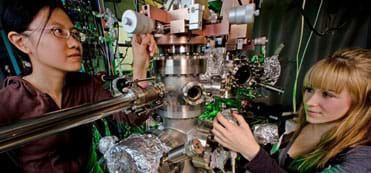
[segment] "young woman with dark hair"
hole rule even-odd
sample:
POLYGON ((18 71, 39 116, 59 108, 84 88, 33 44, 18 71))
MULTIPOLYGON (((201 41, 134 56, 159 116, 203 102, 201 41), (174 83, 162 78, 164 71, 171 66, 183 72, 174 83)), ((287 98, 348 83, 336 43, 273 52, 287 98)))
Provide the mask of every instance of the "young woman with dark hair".
MULTIPOLYGON (((33 69, 22 76, 15 76, 7 78, 4 82, 4 87, 0 92, 0 124, 13 123, 17 121, 39 116, 45 113, 79 105, 86 103, 91 103, 111 97, 110 93, 101 86, 100 79, 79 72, 83 53, 80 33, 74 26, 59 0, 6 0, 1 17, 3 28, 6 32, 9 40, 16 49, 29 59, 33 69)), ((38 140, 28 143, 14 150, 13 157, 9 158, 22 172, 53 173, 59 172, 74 173, 86 171, 92 146, 92 125, 88 124, 38 140)), ((132 42, 134 54, 133 79, 145 78, 149 62, 149 55, 156 51, 156 45, 151 35, 135 36, 132 42)), ((134 119, 115 114, 114 119, 124 123, 135 124, 140 123, 143 119, 134 119)))

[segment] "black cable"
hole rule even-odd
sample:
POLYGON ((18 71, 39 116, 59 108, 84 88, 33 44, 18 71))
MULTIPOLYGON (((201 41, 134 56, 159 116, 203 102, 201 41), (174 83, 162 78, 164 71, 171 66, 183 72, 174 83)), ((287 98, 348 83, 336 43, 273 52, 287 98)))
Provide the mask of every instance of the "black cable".
MULTIPOLYGON (((124 64, 122 64, 126 57, 128 52, 128 48, 130 47, 126 47, 125 52, 125 53, 122 57, 119 63, 117 64, 122 65, 124 64)), ((132 65, 131 63, 130 65, 132 65)))
POLYGON ((254 2, 256 5, 256 10, 260 10, 261 9, 261 5, 263 4, 261 4, 263 0, 255 0, 255 2, 254 2))
MULTIPOLYGON (((116 31, 117 35, 117 38, 114 51, 114 56, 113 54, 114 57, 112 58, 115 58, 117 52, 119 39, 119 26, 117 23, 117 33, 116 31)), ((114 13, 116 20, 117 18, 117 12, 116 5, 116 1, 114 0, 113 3, 114 9, 114 13)))
POLYGON ((118 18, 116 4, 116 0, 113 0, 114 14, 116 18, 118 18))
POLYGON ((328 28, 324 31, 322 32, 316 30, 314 26, 310 21, 309 19, 300 5, 300 3, 294 0, 295 7, 299 10, 300 14, 304 17, 304 20, 305 22, 308 26, 314 33, 315 34, 319 36, 324 36, 326 34, 332 32, 330 31, 335 31, 340 29, 345 26, 346 22, 347 24, 349 20, 344 22, 345 23, 340 24, 339 26, 328 28))
POLYGON ((243 5, 241 1, 242 0, 238 0, 239 5, 242 6, 243 5))
POLYGON ((139 11, 139 1, 137 0, 135 0, 135 9, 138 13, 139 11))
POLYGON ((174 0, 171 0, 167 10, 168 12, 173 4, 174 0))

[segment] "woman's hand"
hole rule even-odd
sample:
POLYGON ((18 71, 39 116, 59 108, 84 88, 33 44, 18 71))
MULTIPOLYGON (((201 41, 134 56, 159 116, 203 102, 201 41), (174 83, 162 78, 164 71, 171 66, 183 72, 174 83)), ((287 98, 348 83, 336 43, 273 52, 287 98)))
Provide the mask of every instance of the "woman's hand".
MULTIPOLYGON (((157 46, 155 41, 152 35, 150 34, 145 34, 139 35, 135 34, 132 39, 133 59, 133 79, 142 79, 146 78, 147 71, 149 66, 150 56, 153 56, 157 51, 157 46)), ((147 86, 146 85, 146 82, 142 82, 139 84, 143 87, 147 86)))
POLYGON ((212 132, 215 136, 215 140, 222 145, 227 148, 231 150, 239 153, 243 155, 246 159, 250 161, 256 156, 260 149, 259 145, 256 141, 252 132, 249 126, 243 118, 243 117, 235 112, 233 112, 233 115, 237 121, 237 124, 233 124, 230 122, 219 112, 216 118, 214 119, 212 132))

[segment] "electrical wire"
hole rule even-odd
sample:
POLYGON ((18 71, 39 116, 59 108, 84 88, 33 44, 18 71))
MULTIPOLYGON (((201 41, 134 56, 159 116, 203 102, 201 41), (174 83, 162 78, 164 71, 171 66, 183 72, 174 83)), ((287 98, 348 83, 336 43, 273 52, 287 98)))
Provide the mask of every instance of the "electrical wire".
MULTIPOLYGON (((302 65, 309 43, 311 39, 314 32, 314 30, 311 30, 307 41, 300 60, 300 63, 298 58, 300 50, 302 37, 302 34, 301 35, 297 52, 296 61, 297 66, 296 73, 293 90, 293 112, 296 112, 296 103, 297 87, 298 79, 302 65)), ((314 23, 314 28, 316 25, 318 20, 319 14, 321 10, 323 2, 323 0, 321 0, 319 6, 314 23)), ((302 16, 302 29, 301 33, 304 33, 303 32, 303 20, 304 16, 302 16)), ((304 0, 303 5, 303 10, 305 5, 305 0, 304 0)))
MULTIPOLYGON (((112 71, 112 67, 111 60, 109 53, 109 49, 106 40, 104 39, 103 38, 104 46, 100 47, 103 49, 102 54, 106 60, 105 62, 107 63, 106 66, 109 76, 112 71)), ((103 19, 100 19, 100 23, 97 22, 97 26, 99 33, 99 35, 103 37, 104 38, 104 30, 103 19)), ((104 5, 101 2, 101 0, 96 0, 96 3, 99 15, 100 14, 104 13, 104 7, 101 7, 104 5)))
MULTIPOLYGON (((303 51, 303 52, 299 66, 299 73, 300 71, 302 66, 303 60, 305 56, 308 46, 314 32, 313 30, 312 30, 309 35, 308 40, 303 51)), ((314 27, 316 26, 320 11, 322 7, 323 1, 323 0, 320 1, 319 9, 318 9, 316 17, 314 23, 314 27)))
MULTIPOLYGON (((307 16, 304 11, 304 8, 300 8, 300 6, 299 5, 295 5, 299 11, 300 13, 304 18, 305 23, 308 25, 308 26, 314 33, 315 34, 319 36, 323 36, 333 31, 339 30, 340 29, 344 27, 346 23, 347 24, 350 20, 351 19, 349 19, 341 24, 337 26, 328 28, 324 31, 318 31, 315 27, 315 23, 314 25, 312 24, 307 16)), ((297 4, 296 2, 295 4, 297 4)))
MULTIPOLYGON (((302 41, 303 37, 304 27, 304 16, 301 16, 301 24, 299 40, 298 47, 296 54, 296 76, 297 78, 299 71, 298 73, 299 63, 299 56, 301 48, 302 41)), ((292 99, 293 105, 293 112, 296 112, 296 99, 297 81, 294 82, 293 91, 293 95, 292 99)), ((302 5, 302 9, 304 9, 305 8, 306 0, 304 0, 302 5)))
POLYGON ((135 0, 135 8, 136 12, 139 12, 139 1, 137 0, 135 0))
POLYGON ((243 5, 241 1, 242 0, 238 0, 239 5, 242 6, 243 5))
POLYGON ((173 4, 174 0, 171 0, 167 10, 168 12, 173 4))
MULTIPOLYGON (((118 46, 120 36, 119 33, 120 33, 119 30, 120 28, 118 24, 117 25, 117 29, 116 31, 117 37, 114 50, 114 55, 112 56, 116 57, 118 46)), ((118 18, 116 6, 116 1, 114 0, 113 2, 114 10, 114 14, 116 19, 118 18)), ((120 65, 119 70, 121 74, 122 72, 121 66, 120 65)))
MULTIPOLYGON (((119 63, 120 64, 122 65, 124 60, 125 60, 127 56, 128 50, 129 47, 126 47, 125 52, 125 53, 121 59, 119 63)), ((132 65, 131 63, 130 65, 132 65)))

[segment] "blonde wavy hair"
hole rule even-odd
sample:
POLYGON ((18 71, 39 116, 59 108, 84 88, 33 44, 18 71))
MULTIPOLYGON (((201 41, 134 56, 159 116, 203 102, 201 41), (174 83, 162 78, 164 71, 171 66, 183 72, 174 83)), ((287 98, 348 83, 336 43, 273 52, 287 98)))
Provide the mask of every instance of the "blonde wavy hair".
MULTIPOLYGON (((357 48, 341 49, 329 57, 321 60, 309 69, 304 79, 304 86, 310 86, 324 90, 330 90, 339 93, 344 89, 347 89, 351 95, 352 101, 350 108, 344 117, 339 122, 337 126, 333 128, 321 137, 320 141, 317 148, 302 158, 298 168, 301 172, 306 172, 311 169, 323 169, 328 161, 346 149, 352 148, 358 145, 369 144, 371 141, 371 104, 371 50, 357 48)), ((306 124, 308 124, 302 104, 300 111, 298 120, 299 126, 294 136, 297 136, 306 124)))

